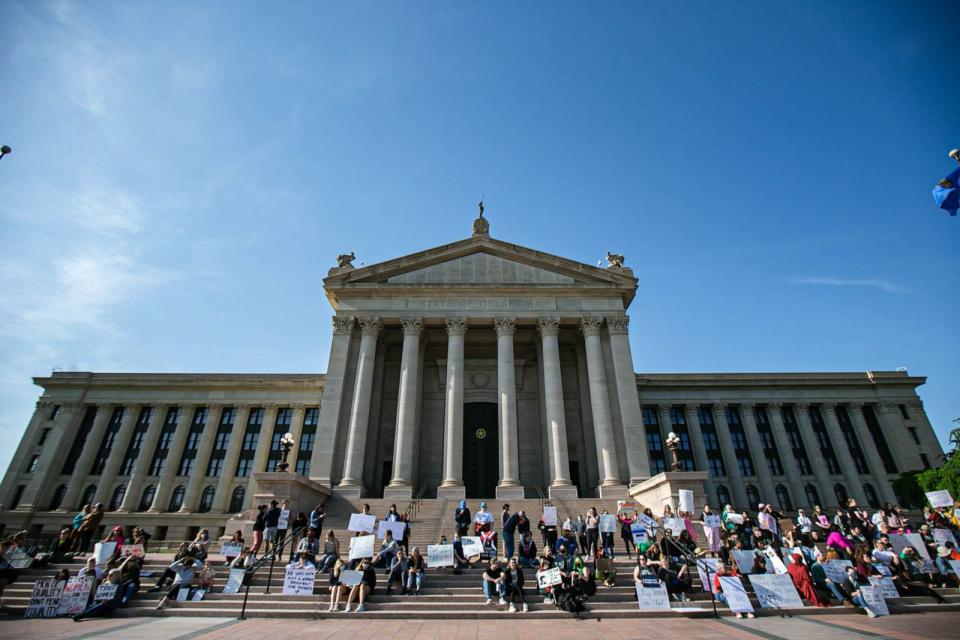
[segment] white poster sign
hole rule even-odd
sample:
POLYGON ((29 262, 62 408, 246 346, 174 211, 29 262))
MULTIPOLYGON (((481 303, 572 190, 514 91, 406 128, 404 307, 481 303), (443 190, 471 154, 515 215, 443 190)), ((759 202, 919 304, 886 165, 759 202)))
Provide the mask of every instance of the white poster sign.
POLYGON ((912 547, 920 557, 924 559, 924 571, 935 572, 936 568, 931 560, 927 549, 920 534, 918 533, 912 533, 908 534, 889 534, 890 542, 897 554, 901 553, 905 547, 912 547))
POLYGON ((694 510, 694 494, 692 490, 681 489, 678 491, 679 511, 692 514, 694 510))
POLYGON ((94 600, 97 602, 103 602, 112 600, 116 595, 119 585, 115 584, 101 584, 97 589, 95 593, 94 600))
POLYGON ((939 491, 926 492, 926 496, 932 507, 936 508, 939 507, 950 507, 954 505, 954 500, 948 490, 937 490, 939 491))
POLYGON ((703 523, 704 527, 713 528, 720 528, 722 524, 720 516, 715 514, 705 514, 703 523))
POLYGON ((24 616, 28 618, 47 618, 56 616, 60 602, 62 592, 67 582, 50 579, 36 581, 27 607, 24 616))
POLYGON ((452 543, 444 545, 427 545, 427 566, 431 568, 444 567, 450 567, 454 566, 454 551, 452 543))
POLYGON ((617 529, 618 523, 615 515, 609 514, 603 514, 599 516, 599 531, 602 533, 615 533, 617 529))
POLYGON ((278 530, 286 530, 289 525, 290 509, 282 509, 280 513, 277 526, 278 530))
POLYGON ((868 579, 871 586, 878 590, 882 595, 883 598, 900 598, 900 595, 896 588, 895 584, 891 577, 886 577, 870 576, 868 579))
POLYGON ((822 565, 826 578, 839 585, 846 579, 846 567, 852 566, 852 562, 849 560, 830 560, 822 563, 822 565))
POLYGON ((558 521, 557 516, 557 507, 553 506, 545 506, 543 516, 544 525, 549 527, 550 526, 557 526, 558 521))
POLYGON ((717 558, 699 558, 697 561, 697 568, 701 583, 703 592, 707 593, 711 590, 713 578, 717 571, 717 558))
POLYGON ((386 532, 390 531, 394 540, 398 541, 402 541, 406 524, 402 522, 397 522, 382 520, 378 524, 377 538, 382 540, 385 539, 386 532))
POLYGON ((463 550, 463 556, 468 559, 474 556, 478 556, 482 554, 484 550, 484 548, 480 537, 474 537, 466 536, 461 538, 461 542, 463 550))
POLYGON ((189 586, 183 585, 177 592, 176 601, 181 602, 185 602, 189 600, 191 590, 189 586))
POLYGON ((763 552, 764 557, 765 555, 767 569, 768 573, 782 574, 786 574, 788 573, 785 565, 782 560, 773 549, 768 547, 763 552))
POLYGON ((30 567, 34 559, 22 549, 18 547, 9 551, 4 555, 4 559, 15 569, 25 569, 30 567))
POLYGON ((683 518, 663 518, 663 525, 665 529, 670 529, 673 537, 679 537, 680 533, 686 528, 683 518))
POLYGON ((761 574, 748 576, 756 596, 762 608, 786 609, 803 608, 803 603, 797 592, 789 575, 777 574, 761 574))
POLYGON ((641 523, 636 522, 631 525, 631 532, 635 546, 645 542, 649 539, 648 531, 646 527, 641 523))
POLYGON ((948 560, 949 565, 953 570, 954 574, 960 577, 960 561, 954 560, 948 560))
POLYGON ((192 601, 200 601, 205 597, 206 589, 199 588, 194 590, 191 598, 189 599, 192 601))
POLYGON ((755 551, 733 549, 729 552, 736 562, 739 573, 746 575, 750 573, 753 569, 756 556, 755 551))
POLYGON ((305 567, 300 567, 294 564, 288 565, 285 574, 283 588, 283 595, 312 595, 316 576, 316 567, 308 562, 305 567))
POLYGON ((101 542, 95 544, 93 556, 95 557, 97 565, 104 565, 111 559, 116 549, 116 541, 110 541, 108 542, 101 542))
POLYGON ((635 518, 639 510, 639 504, 633 500, 618 500, 617 507, 618 513, 622 514, 624 517, 635 518))
POLYGON ((645 586, 643 581, 637 581, 635 584, 639 610, 649 610, 670 609, 670 600, 665 586, 658 581, 658 586, 645 586))
POLYGON ((376 525, 376 517, 373 515, 366 515, 357 513, 359 514, 352 514, 349 521, 348 527, 348 531, 359 532, 373 533, 376 525))
POLYGON ((739 577, 731 576, 720 576, 721 590, 728 602, 729 608, 736 613, 752 613, 754 610, 751 602, 739 577))
POLYGON ((554 568, 544 571, 537 571, 536 576, 539 589, 544 589, 547 587, 563 583, 562 582, 562 577, 559 568, 554 568))
POLYGON ((641 513, 637 515, 638 522, 649 529, 657 529, 659 525, 658 524, 655 519, 645 514, 641 513))
POLYGON ((934 539, 939 545, 944 546, 946 542, 950 542, 956 546, 957 543, 953 532, 948 529, 942 529, 938 528, 933 530, 932 533, 934 539))
POLYGON ((341 570, 339 581, 343 586, 352 587, 358 585, 362 581, 363 573, 359 571, 345 569, 341 570))
POLYGON ((231 568, 227 581, 223 588, 223 594, 233 594, 238 593, 241 587, 245 571, 241 568, 231 568))
POLYGON ((143 544, 126 544, 122 546, 121 552, 124 558, 131 556, 138 558, 143 558, 145 554, 143 544))
POLYGON ((243 543, 232 543, 226 542, 221 544, 220 549, 220 553, 225 557, 238 557, 242 552, 243 543))
POLYGON ((730 512, 726 516, 726 521, 734 523, 738 525, 742 525, 744 521, 742 515, 730 512))
POLYGON ((57 615, 74 615, 80 613, 86 608, 95 579, 92 575, 82 577, 73 577, 68 580, 62 593, 60 603, 57 611, 57 615))
POLYGON ((860 586, 860 593, 869 608, 878 616, 885 616, 890 614, 883 595, 879 590, 872 586, 860 586))
POLYGON ((351 560, 362 558, 372 558, 375 554, 374 549, 375 537, 372 535, 367 535, 350 538, 348 559, 351 560))

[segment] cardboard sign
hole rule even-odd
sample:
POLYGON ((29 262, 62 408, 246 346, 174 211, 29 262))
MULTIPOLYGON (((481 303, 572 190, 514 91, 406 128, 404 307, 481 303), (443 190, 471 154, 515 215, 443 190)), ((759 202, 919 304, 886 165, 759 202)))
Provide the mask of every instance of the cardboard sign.
MULTIPOLYGON (((308 562, 306 566, 300 567, 293 564, 286 566, 283 588, 283 595, 312 595, 316 576, 316 567, 308 562)), ((372 540, 372 536, 368 536, 372 540)))
POLYGON ((796 523, 792 520, 788 518, 784 518, 777 521, 780 529, 780 533, 785 535, 787 533, 795 531, 797 527, 796 523))
POLYGON ((953 532, 948 529, 942 529, 938 528, 932 530, 932 535, 935 541, 941 546, 945 546, 945 542, 951 542, 956 546, 957 543, 953 532))
POLYGON ((474 556, 479 556, 485 551, 480 537, 471 537, 463 536, 461 540, 463 551, 463 556, 468 559, 474 556))
POLYGON ((352 514, 349 521, 348 527, 348 531, 359 532, 373 533, 376 525, 376 517, 372 515, 356 514, 352 514))
POLYGON ((371 558, 375 555, 374 550, 375 537, 372 535, 354 537, 350 539, 348 559, 351 560, 363 558, 371 558))
POLYGON ((628 517, 634 519, 639 511, 639 503, 633 500, 618 500, 617 512, 625 517, 628 517))
POLYGON ((715 514, 704 514, 703 526, 710 528, 719 528, 722 526, 721 517, 715 514))
POLYGON ((950 507, 954 505, 954 500, 948 490, 937 490, 939 491, 926 492, 925 494, 929 502, 933 508, 942 507, 950 507))
POLYGON ((634 544, 638 545, 649 540, 648 530, 643 524, 634 522, 631 526, 631 531, 633 538, 634 544))
POLYGON ((867 605, 877 616, 885 616, 890 614, 884 598, 881 592, 873 586, 859 586, 860 594, 867 605))
POLYGON ((290 510, 288 509, 281 510, 279 515, 277 529, 280 530, 285 530, 289 527, 289 522, 290 510))
POLYGON ((775 574, 748 575, 748 577, 758 600, 762 608, 784 609, 803 608, 803 603, 797 592, 789 575, 775 574))
POLYGON ((69 578, 63 590, 59 606, 57 610, 57 615, 74 615, 80 613, 86 608, 95 579, 91 576, 69 578))
POLYGON ((115 584, 101 584, 97 589, 94 596, 94 600, 97 602, 102 602, 109 601, 116 597, 116 593, 118 589, 119 585, 115 584))
POLYGON ((762 552, 765 557, 767 569, 768 573, 782 574, 786 574, 788 573, 785 565, 782 560, 773 549, 767 548, 762 552))
POLYGON ((96 560, 96 565, 104 565, 112 558, 116 549, 116 541, 110 541, 108 542, 101 542, 95 544, 93 556, 96 560))
POLYGON ((220 553, 225 557, 237 557, 242 553, 243 543, 234 543, 226 542, 221 544, 220 549, 220 553))
POLYGON ((15 569, 25 569, 30 567, 34 559, 28 555, 22 548, 17 547, 9 551, 4 555, 4 559, 15 569))
POLYGON ((727 600, 729 609, 736 613, 752 613, 754 610, 751 602, 739 577, 731 576, 720 576, 721 590, 727 600))
POLYGON ((131 556, 138 558, 143 558, 145 554, 143 544, 126 544, 122 546, 121 552, 124 558, 131 556))
POLYGON ((697 561, 697 568, 701 583, 703 592, 707 593, 711 590, 713 577, 717 571, 717 558, 699 558, 697 561))
POLYGON ((358 585, 362 581, 363 573, 359 571, 344 569, 340 572, 339 582, 344 586, 351 587, 358 585))
POLYGON ((670 529, 673 537, 679 537, 680 533, 686 528, 683 518, 663 518, 663 525, 665 529, 670 529))
POLYGON ((398 541, 402 541, 406 525, 404 522, 397 522, 382 520, 378 524, 377 538, 381 540, 385 539, 386 532, 390 531, 394 540, 398 541))
POLYGON ((692 490, 679 489, 678 493, 679 511, 687 513, 693 513, 694 509, 694 494, 692 490))
POLYGON ((537 571, 536 576, 539 590, 544 588, 563 583, 560 569, 555 567, 544 571, 537 571))
POLYGON ((852 566, 852 562, 849 560, 830 560, 825 562, 821 563, 826 577, 833 582, 841 585, 846 578, 846 567, 852 566))
POLYGON ((773 533, 777 533, 777 525, 776 520, 770 513, 760 512, 757 517, 758 522, 761 529, 773 533))
POLYGON ((454 566, 454 549, 452 544, 444 545, 427 545, 427 565, 431 568, 454 566))
POLYGON ((24 618, 49 618, 57 615, 57 611, 66 582, 50 579, 35 582, 28 605, 24 614, 24 618))
POLYGON ((638 606, 640 610, 655 610, 670 609, 670 600, 665 586, 659 583, 657 587, 645 586, 643 582, 635 582, 635 588, 637 596, 638 606))
POLYGON ((745 575, 750 573, 753 569, 756 556, 755 552, 747 550, 731 549, 730 554, 736 562, 739 572, 745 575))
POLYGON ((231 568, 226 584, 224 585, 222 593, 227 594, 233 594, 238 593, 242 584, 245 571, 241 568, 231 568))
POLYGON ((871 576, 868 578, 870 585, 879 591, 883 598, 899 598, 901 597, 896 588, 894 581, 889 577, 883 577, 871 576))
POLYGON ((599 524, 598 528, 601 533, 616 533, 618 522, 615 516, 610 514, 603 514, 599 516, 599 524))
POLYGON ((556 526, 558 521, 557 518, 557 507, 553 506, 544 506, 543 521, 545 526, 556 526))

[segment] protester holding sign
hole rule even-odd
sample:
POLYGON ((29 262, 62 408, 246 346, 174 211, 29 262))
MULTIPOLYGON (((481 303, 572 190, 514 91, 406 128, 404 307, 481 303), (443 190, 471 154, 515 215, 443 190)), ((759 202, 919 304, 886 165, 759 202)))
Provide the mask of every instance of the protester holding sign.
POLYGON ((712 553, 718 553, 721 542, 721 533, 720 528, 721 524, 719 516, 713 512, 709 504, 705 504, 702 512, 700 516, 700 521, 703 526, 704 534, 707 540, 708 546, 708 550, 712 553))
POLYGON ((903 596, 909 597, 914 596, 925 596, 933 598, 936 602, 940 603, 945 602, 943 598, 927 584, 920 580, 916 580, 912 577, 906 564, 899 556, 895 555, 892 558, 888 567, 892 579, 899 593, 903 596))
POLYGON ((350 611, 350 606, 354 600, 359 601, 355 610, 357 613, 366 611, 365 602, 368 597, 374 593, 376 584, 376 573, 371 563, 364 558, 356 569, 362 573, 362 581, 351 589, 346 604, 345 611, 350 611))
POLYGON ((306 558, 311 564, 316 564, 319 551, 319 543, 314 534, 313 529, 306 529, 306 536, 301 539, 296 547, 295 554, 306 558))
POLYGON ((98 581, 102 578, 103 570, 97 563, 95 557, 89 557, 85 566, 79 570, 77 575, 78 577, 93 576, 98 581))
POLYGON ((861 582, 855 568, 851 566, 847 568, 847 576, 843 586, 844 590, 849 594, 854 605, 863 608, 870 618, 878 616, 869 606, 862 596, 861 589, 861 582))
POLYGON ((230 541, 221 545, 221 554, 224 556, 226 565, 230 565, 237 556, 239 556, 243 549, 244 543, 242 532, 238 529, 231 537, 230 541))

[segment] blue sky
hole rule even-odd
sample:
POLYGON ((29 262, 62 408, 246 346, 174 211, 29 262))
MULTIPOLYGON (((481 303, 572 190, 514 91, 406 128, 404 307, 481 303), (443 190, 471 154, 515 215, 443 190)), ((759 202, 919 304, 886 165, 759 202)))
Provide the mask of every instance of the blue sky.
POLYGON ((0 467, 6 467, 39 393, 29 379, 58 368, 100 371, 321 372, 326 368, 330 311, 320 283, 338 253, 353 250, 367 264, 466 237, 482 193, 495 237, 592 264, 609 250, 623 253, 641 282, 630 313, 635 364, 638 372, 888 370, 903 366, 930 379, 919 391, 942 440, 959 412, 957 315, 960 310, 960 222, 935 209, 929 190, 953 165, 945 153, 960 144, 957 2, 515 3, 11 2, 0 3, 0 33, 6 52, 0 64, 0 141, 15 150, 0 162, 0 437, 0 467))

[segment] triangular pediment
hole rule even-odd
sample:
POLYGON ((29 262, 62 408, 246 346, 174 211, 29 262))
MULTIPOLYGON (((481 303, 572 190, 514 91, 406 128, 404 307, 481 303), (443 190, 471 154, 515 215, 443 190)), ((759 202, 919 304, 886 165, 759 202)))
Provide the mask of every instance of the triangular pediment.
POLYGON ((485 252, 477 252, 428 266, 390 276, 385 281, 390 284, 445 284, 449 285, 466 284, 575 284, 574 278, 566 274, 512 260, 485 252))

